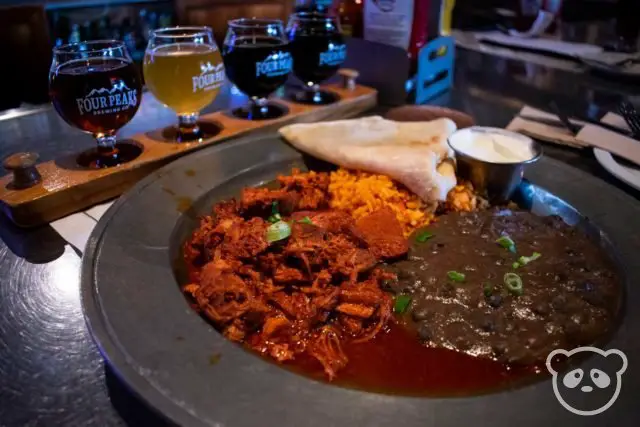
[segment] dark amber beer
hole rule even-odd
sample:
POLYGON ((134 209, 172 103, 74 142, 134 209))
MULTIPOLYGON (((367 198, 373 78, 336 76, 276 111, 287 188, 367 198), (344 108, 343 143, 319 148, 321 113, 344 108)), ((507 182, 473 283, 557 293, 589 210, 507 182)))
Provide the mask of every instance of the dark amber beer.
POLYGON ((50 93, 54 107, 63 119, 73 126, 94 134, 111 134, 129 122, 135 114, 140 104, 141 90, 140 79, 133 63, 117 58, 89 58, 67 62, 55 69, 50 76, 50 93))

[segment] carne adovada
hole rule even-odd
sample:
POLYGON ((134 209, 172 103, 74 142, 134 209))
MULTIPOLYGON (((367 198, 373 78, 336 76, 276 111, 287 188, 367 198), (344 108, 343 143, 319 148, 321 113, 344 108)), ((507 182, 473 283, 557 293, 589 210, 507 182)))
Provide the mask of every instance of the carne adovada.
POLYGON ((278 177, 282 189, 245 188, 239 201, 231 200, 214 205, 214 215, 203 219, 200 227, 184 247, 187 264, 199 267, 192 276, 193 283, 185 287, 204 314, 216 324, 227 338, 244 343, 249 347, 280 362, 291 360, 303 353, 319 361, 330 380, 348 361, 341 347, 345 341, 362 342, 372 339, 385 328, 392 314, 392 297, 381 290, 380 281, 396 277, 375 266, 381 261, 395 259, 406 254, 409 245, 392 210, 380 209, 356 221, 346 212, 328 210, 329 174, 319 173, 298 174, 294 171, 294 175, 278 177))

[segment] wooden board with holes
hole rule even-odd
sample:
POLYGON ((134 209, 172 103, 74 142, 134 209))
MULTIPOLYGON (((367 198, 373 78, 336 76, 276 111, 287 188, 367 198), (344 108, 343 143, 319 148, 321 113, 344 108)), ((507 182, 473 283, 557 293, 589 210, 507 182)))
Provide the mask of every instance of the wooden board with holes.
POLYGON ((142 154, 134 160, 114 168, 94 169, 80 168, 75 162, 75 158, 61 159, 38 164, 37 169, 43 178, 40 183, 28 188, 16 190, 12 184, 12 174, 0 178, 0 200, 3 210, 14 223, 22 227, 30 227, 44 224, 112 198, 117 197, 150 172, 187 153, 254 131, 273 131, 286 124, 300 122, 314 122, 323 120, 353 117, 374 107, 377 101, 377 91, 359 84, 350 89, 339 85, 329 85, 325 88, 340 95, 340 101, 329 105, 316 106, 300 104, 282 99, 274 100, 287 107, 290 113, 275 120, 253 121, 236 119, 227 110, 201 116, 201 122, 212 123, 222 127, 220 133, 201 142, 176 143, 165 141, 160 130, 136 135, 131 138, 144 149, 142 154))

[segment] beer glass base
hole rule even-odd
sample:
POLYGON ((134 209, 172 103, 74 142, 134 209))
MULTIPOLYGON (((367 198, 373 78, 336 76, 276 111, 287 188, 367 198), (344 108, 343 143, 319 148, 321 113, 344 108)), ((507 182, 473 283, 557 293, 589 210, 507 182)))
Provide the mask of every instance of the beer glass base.
POLYGON ((289 110, 285 107, 271 102, 269 102, 264 105, 260 106, 252 104, 232 110, 232 113, 235 117, 248 120, 267 120, 279 118, 287 114, 289 110))
POLYGON ((143 148, 138 144, 131 142, 117 142, 113 148, 97 147, 86 151, 82 153, 77 157, 76 161, 79 166, 90 169, 97 169, 113 167, 126 163, 135 159, 143 152, 143 148))
POLYGON ((332 104, 339 101, 340 97, 335 93, 323 90, 316 91, 310 90, 304 90, 302 91, 294 92, 292 96, 291 95, 292 100, 298 103, 314 105, 325 105, 332 104))
POLYGON ((198 126, 196 130, 181 130, 178 125, 168 127, 161 130, 161 140, 164 142, 175 142, 179 143, 196 142, 201 142, 207 139, 215 137, 222 129, 222 126, 215 123, 205 122, 198 122, 198 126))

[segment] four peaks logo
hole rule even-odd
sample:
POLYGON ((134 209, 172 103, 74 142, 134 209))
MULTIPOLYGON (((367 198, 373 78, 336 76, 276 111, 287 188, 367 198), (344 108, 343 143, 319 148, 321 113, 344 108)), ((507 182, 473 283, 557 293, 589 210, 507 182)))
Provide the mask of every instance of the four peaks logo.
POLYGON ((291 71, 293 63, 291 53, 279 51, 268 56, 262 61, 256 62, 256 77, 264 76, 269 77, 274 77, 288 74, 291 71))
POLYGON ((209 61, 200 63, 200 75, 192 77, 193 93, 201 90, 206 91, 218 88, 221 86, 224 81, 224 66, 222 62, 214 66, 209 61))
POLYGON ((137 91, 129 88, 124 81, 120 80, 121 81, 114 83, 110 89, 102 88, 92 89, 84 98, 75 98, 80 115, 90 114, 95 115, 100 115, 117 113, 138 105, 137 95, 137 91))

